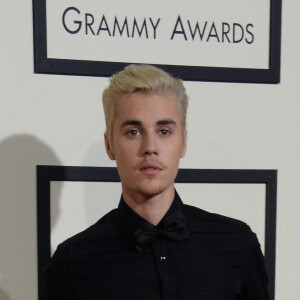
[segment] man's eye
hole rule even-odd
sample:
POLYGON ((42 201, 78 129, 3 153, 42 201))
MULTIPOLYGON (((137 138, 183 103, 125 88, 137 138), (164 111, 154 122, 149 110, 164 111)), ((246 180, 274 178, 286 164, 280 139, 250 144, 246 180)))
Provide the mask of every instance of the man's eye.
POLYGON ((165 136, 169 135, 171 132, 170 131, 166 129, 162 129, 161 131, 160 129, 160 135, 165 136))
POLYGON ((130 136, 136 136, 140 135, 140 131, 138 130, 131 130, 127 132, 127 135, 130 136))

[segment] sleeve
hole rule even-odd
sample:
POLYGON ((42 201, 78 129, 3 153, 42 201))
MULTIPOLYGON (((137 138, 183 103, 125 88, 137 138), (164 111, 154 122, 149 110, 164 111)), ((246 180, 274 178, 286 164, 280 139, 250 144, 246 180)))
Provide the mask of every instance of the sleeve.
POLYGON ((268 283, 267 274, 265 268, 264 257, 262 253, 260 245, 255 234, 254 234, 249 227, 249 232, 247 244, 248 244, 247 251, 246 250, 247 256, 247 262, 245 273, 245 281, 243 289, 243 300, 270 300, 268 292, 268 283))
POLYGON ((59 246, 51 259, 50 263, 44 273, 42 292, 42 300, 60 300, 65 299, 63 300, 69 299, 68 290, 68 276, 66 267, 67 263, 62 251, 61 247, 59 246))

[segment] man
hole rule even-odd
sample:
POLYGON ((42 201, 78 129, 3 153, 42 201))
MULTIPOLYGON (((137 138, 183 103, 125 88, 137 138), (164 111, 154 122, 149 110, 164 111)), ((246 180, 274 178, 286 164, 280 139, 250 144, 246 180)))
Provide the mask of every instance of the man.
POLYGON ((122 184, 122 195, 118 208, 110 212, 89 228, 61 244, 52 259, 47 275, 46 291, 47 299, 119 299, 166 300, 170 299, 203 300, 249 299, 257 300, 268 299, 263 259, 256 236, 247 225, 239 221, 206 212, 200 209, 183 204, 174 187, 174 183, 180 159, 185 155, 187 138, 186 125, 187 96, 181 80, 175 79, 163 71, 154 67, 145 65, 131 65, 111 78, 109 87, 103 92, 103 102, 106 120, 105 144, 109 158, 116 161, 122 184))

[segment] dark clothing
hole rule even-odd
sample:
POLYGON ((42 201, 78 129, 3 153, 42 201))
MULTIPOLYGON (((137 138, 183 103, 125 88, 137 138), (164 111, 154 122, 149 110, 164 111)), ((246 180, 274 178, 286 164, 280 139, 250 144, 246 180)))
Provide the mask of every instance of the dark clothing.
POLYGON ((47 274, 47 299, 56 300, 64 299, 111 300, 221 300, 233 299, 254 300, 268 300, 266 277, 263 257, 256 236, 245 223, 226 217, 206 212, 200 209, 183 204, 176 192, 172 205, 158 226, 153 226, 130 209, 121 197, 118 209, 114 209, 89 228, 59 245, 52 259, 47 274), (165 219, 179 211, 184 214, 187 231, 181 239, 173 239, 166 236, 162 233, 165 219), (153 228, 154 233, 150 240, 144 245, 136 246, 135 231, 145 225, 153 228))

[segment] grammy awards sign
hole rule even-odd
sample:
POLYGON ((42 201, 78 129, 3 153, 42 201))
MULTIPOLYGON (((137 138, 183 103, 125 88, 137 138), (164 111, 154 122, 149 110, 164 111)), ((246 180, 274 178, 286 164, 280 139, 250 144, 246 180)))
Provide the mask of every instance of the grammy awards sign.
POLYGON ((130 63, 144 63, 156 65, 177 76, 187 80, 279 83, 280 65, 280 34, 281 0, 225 0, 205 0, 197 1, 193 0, 177 1, 175 5, 173 0, 88 0, 34 0, 35 73, 42 73, 100 76, 109 76, 130 63))

